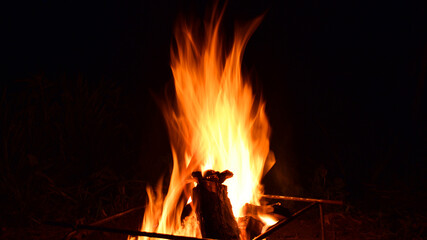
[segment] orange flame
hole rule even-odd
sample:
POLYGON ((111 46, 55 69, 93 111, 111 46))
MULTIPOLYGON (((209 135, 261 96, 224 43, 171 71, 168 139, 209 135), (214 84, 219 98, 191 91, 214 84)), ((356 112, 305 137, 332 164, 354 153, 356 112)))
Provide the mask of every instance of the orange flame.
MULTIPOLYGON (((270 127, 265 112, 265 103, 261 100, 255 100, 250 82, 241 75, 241 64, 243 52, 249 38, 261 21, 261 16, 250 23, 235 30, 234 41, 230 50, 226 50, 219 29, 224 10, 218 14, 215 8, 211 17, 204 25, 204 38, 198 42, 196 29, 182 21, 175 30, 176 48, 171 50, 171 66, 174 78, 176 97, 176 102, 170 102, 163 108, 169 132, 173 157, 173 170, 167 195, 163 196, 160 182, 156 191, 148 186, 147 191, 149 200, 144 217, 142 231, 148 231, 197 237, 201 237, 194 213, 181 222, 181 213, 190 196, 194 183, 190 180, 192 171, 212 169, 218 171, 230 170, 235 176, 225 181, 235 217, 239 217, 242 207, 247 203, 258 204, 262 191, 261 180, 269 150, 270 127)), ((268 169, 273 165, 271 160, 268 169)))

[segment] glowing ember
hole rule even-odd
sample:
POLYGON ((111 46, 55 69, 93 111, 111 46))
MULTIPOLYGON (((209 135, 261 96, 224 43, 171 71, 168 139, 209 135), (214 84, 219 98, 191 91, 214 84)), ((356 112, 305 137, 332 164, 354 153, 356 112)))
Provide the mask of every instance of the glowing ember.
POLYGON ((262 189, 260 183, 264 170, 272 167, 274 158, 264 167, 269 151, 269 141, 270 127, 264 110, 265 104, 260 100, 255 99, 249 81, 241 75, 241 64, 244 48, 249 38, 261 21, 260 16, 248 24, 235 30, 234 41, 230 50, 225 49, 219 29, 224 9, 219 14, 215 8, 210 18, 204 24, 204 36, 201 41, 197 40, 199 35, 196 28, 181 20, 175 31, 176 49, 171 49, 171 67, 173 72, 176 94, 176 102, 168 102, 163 110, 168 127, 173 155, 173 170, 167 195, 163 197, 161 181, 155 191, 149 186, 147 190, 149 200, 144 217, 142 231, 201 237, 197 221, 194 212, 190 214, 182 221, 181 216, 184 207, 187 203, 191 204, 190 195, 195 183, 191 179, 191 173, 198 170, 203 172, 209 169, 219 171, 230 170, 235 175, 223 183, 228 186, 228 193, 236 219, 241 215, 241 209, 247 203, 259 205, 262 189))

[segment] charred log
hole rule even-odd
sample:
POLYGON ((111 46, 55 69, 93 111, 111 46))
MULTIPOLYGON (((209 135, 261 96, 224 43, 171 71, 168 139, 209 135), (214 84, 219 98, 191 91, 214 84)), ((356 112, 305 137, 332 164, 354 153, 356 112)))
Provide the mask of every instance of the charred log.
POLYGON ((242 238, 242 239, 247 240, 252 239, 257 236, 261 234, 264 226, 264 224, 262 221, 251 216, 246 216, 238 219, 238 224, 241 232, 242 238))
POLYGON ((187 204, 183 209, 181 216, 181 222, 183 222, 186 217, 190 216, 190 215, 192 212, 192 208, 190 204, 187 204))
POLYGON ((221 183, 227 178, 232 176, 232 173, 228 171, 221 173, 213 171, 206 172, 204 177, 198 172, 193 173, 193 177, 197 178, 198 183, 197 187, 193 188, 193 199, 195 206, 195 210, 200 226, 201 233, 204 238, 229 239, 239 239, 240 231, 237 223, 234 217, 230 201, 228 197, 227 187, 221 183))
POLYGON ((201 175, 203 174, 199 171, 196 171, 192 173, 193 178, 194 178, 199 182, 203 180, 205 180, 217 182, 222 184, 226 179, 231 178, 234 174, 231 172, 227 170, 224 171, 220 173, 220 172, 212 170, 208 170, 204 172, 204 176, 201 175))
POLYGON ((273 214, 277 214, 285 217, 290 217, 291 215, 291 213, 289 209, 285 207, 280 203, 277 203, 272 205, 274 210, 273 209, 273 214))

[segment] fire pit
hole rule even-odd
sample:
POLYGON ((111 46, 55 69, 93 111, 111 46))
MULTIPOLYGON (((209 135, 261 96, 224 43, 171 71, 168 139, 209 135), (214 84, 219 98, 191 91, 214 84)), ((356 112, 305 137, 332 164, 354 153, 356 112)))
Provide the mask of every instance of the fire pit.
MULTIPOLYGON (((308 210, 316 206, 319 206, 321 233, 321 240, 325 239, 323 204, 343 205, 343 201, 294 197, 273 195, 264 195, 263 198, 293 201, 310 202, 310 204, 291 214, 286 214, 286 217, 269 227, 261 234, 254 236, 250 234, 259 229, 259 233, 260 231, 258 222, 254 223, 252 217, 249 221, 239 220, 239 223, 243 223, 243 227, 239 226, 240 230, 246 239, 264 239, 283 227, 308 210)), ((169 234, 120 229, 114 228, 102 227, 98 226, 99 224, 124 215, 129 213, 138 209, 138 208, 132 209, 100 221, 90 225, 73 224, 58 222, 47 222, 45 224, 73 229, 74 230, 67 235, 72 238, 78 231, 96 231, 116 233, 127 235, 130 237, 148 237, 162 239, 178 239, 187 240, 210 239, 212 238, 203 238, 180 236, 169 234)), ((224 222, 213 222, 213 226, 206 226, 211 229, 224 224, 224 222)), ((226 232, 218 239, 228 239, 227 236, 233 237, 233 235, 226 232)), ((222 235, 217 233, 214 232, 215 235, 222 235)), ((224 232, 221 228, 219 232, 224 232)), ((209 206, 208 209, 212 209, 209 206)), ((226 206, 225 209, 229 209, 226 206)), ((218 215, 215 212, 214 215, 218 215)))

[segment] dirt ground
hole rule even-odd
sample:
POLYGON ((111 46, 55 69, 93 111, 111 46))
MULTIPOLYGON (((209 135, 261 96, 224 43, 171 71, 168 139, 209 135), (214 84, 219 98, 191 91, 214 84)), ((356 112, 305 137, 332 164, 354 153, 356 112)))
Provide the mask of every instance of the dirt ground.
MULTIPOLYGON (((324 205, 324 227, 326 239, 427 239, 425 230, 427 223, 426 210, 425 206, 419 204, 419 196, 425 199, 426 193, 419 193, 411 195, 406 195, 402 192, 392 191, 383 191, 375 190, 377 195, 371 194, 372 198, 353 203, 347 203, 343 206, 324 205)), ((39 240, 68 239, 78 240, 83 239, 112 239, 116 240, 127 239, 127 235, 92 231, 79 231, 75 232, 69 229, 37 223, 37 218, 29 219, 29 227, 23 227, 3 219, 0 239, 35 239, 39 240)), ((319 209, 315 206, 271 235, 268 239, 321 239, 321 228, 319 218, 319 209)), ((141 207, 122 215, 107 216, 91 222, 105 221, 97 226, 136 230, 141 223, 144 209, 141 207)), ((303 207, 308 203, 283 202, 293 212, 303 207)), ((87 219, 81 218, 75 223, 90 224, 87 219)), ((59 221, 62 219, 53 219, 59 221)))

